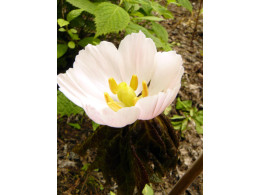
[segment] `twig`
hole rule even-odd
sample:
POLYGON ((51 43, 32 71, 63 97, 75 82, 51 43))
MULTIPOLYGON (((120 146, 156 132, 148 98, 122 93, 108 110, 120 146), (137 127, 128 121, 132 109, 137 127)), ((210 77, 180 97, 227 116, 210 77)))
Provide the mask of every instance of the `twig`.
POLYGON ((203 0, 201 0, 200 3, 198 11, 198 16, 197 16, 195 25, 194 30, 192 36, 191 42, 191 46, 193 46, 193 43, 195 32, 196 34, 198 21, 200 14, 200 12, 202 5, 203 0))
POLYGON ((179 195, 183 193, 201 172, 202 172, 203 168, 203 153, 202 153, 192 166, 184 175, 177 183, 169 194, 170 195, 179 195))

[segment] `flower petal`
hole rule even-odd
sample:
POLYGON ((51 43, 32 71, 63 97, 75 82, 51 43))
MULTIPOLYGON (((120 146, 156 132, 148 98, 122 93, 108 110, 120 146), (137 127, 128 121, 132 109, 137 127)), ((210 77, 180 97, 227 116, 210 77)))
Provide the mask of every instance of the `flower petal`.
POLYGON ((76 58, 75 62, 73 66, 76 69, 80 70, 85 75, 84 77, 86 81, 85 84, 91 85, 92 84, 97 88, 104 93, 105 91, 109 90, 108 80, 111 76, 118 82, 122 82, 122 78, 120 69, 124 69, 124 63, 121 55, 115 46, 111 42, 102 41, 99 45, 95 46, 89 44, 85 48, 85 50, 81 50, 76 58))
POLYGON ((99 124, 106 125, 119 128, 134 123, 137 119, 139 115, 140 111, 139 108, 132 106, 134 107, 126 107, 121 109, 117 112, 114 111, 108 107, 103 109, 99 109, 95 106, 97 105, 85 105, 84 108, 85 111, 88 116, 94 121, 99 124))
POLYGON ((139 82, 138 83, 138 87, 136 93, 138 94, 141 92, 142 88, 142 82, 144 79, 147 83, 150 81, 154 68, 154 57, 156 53, 156 47, 154 43, 151 38, 146 38, 144 34, 140 31, 139 33, 132 33, 131 35, 127 35, 121 42, 118 49, 121 54, 122 54, 125 65, 124 69, 121 69, 121 72, 123 80, 128 84, 130 84, 130 81, 133 74, 137 74, 139 82))
POLYGON ((141 111, 139 116, 138 119, 145 120, 149 120, 157 116, 163 112, 167 106, 169 106, 175 98, 180 88, 180 83, 178 86, 173 89, 168 89, 167 92, 160 92, 159 94, 151 96, 146 97, 141 99, 137 102, 135 106, 139 108, 141 111))
POLYGON ((149 95, 153 95, 165 90, 174 88, 177 85, 181 82, 181 78, 184 71, 182 64, 182 59, 180 55, 176 54, 176 52, 174 51, 170 51, 168 52, 158 52, 155 56, 155 63, 156 65, 154 73, 151 79, 151 82, 149 88, 149 95))
POLYGON ((103 99, 95 97, 96 96, 89 95, 72 79, 74 78, 71 78, 69 73, 74 69, 69 69, 66 74, 59 74, 58 77, 58 85, 60 86, 59 90, 64 93, 64 95, 74 103, 79 106, 83 108, 83 105, 88 104, 94 104, 98 106, 96 107, 103 108, 107 107, 107 104, 106 104, 103 96, 103 99))
POLYGON ((80 99, 84 99, 84 95, 83 94, 74 84, 69 77, 65 74, 59 74, 57 78, 57 81, 60 88, 59 89, 60 91, 64 93, 64 95, 74 103, 79 106, 82 107, 82 100, 80 99))

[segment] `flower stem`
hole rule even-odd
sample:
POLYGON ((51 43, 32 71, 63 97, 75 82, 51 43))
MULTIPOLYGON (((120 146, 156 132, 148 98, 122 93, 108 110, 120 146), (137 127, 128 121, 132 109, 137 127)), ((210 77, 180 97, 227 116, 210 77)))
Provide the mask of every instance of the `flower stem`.
POLYGON ((202 153, 192 166, 184 175, 177 183, 169 194, 170 195, 179 195, 183 193, 202 171, 203 169, 203 153, 202 153))

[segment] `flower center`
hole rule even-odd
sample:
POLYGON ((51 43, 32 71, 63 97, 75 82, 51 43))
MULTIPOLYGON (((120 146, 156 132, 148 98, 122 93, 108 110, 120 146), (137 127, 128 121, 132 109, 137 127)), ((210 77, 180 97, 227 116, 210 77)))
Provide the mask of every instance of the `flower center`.
POLYGON ((145 81, 142 82, 143 92, 142 90, 142 95, 138 97, 136 96, 135 91, 137 89, 138 85, 138 79, 136 75, 133 75, 130 82, 130 86, 125 82, 121 82, 118 86, 114 78, 109 78, 109 81, 108 79, 110 89, 113 94, 117 94, 117 96, 120 102, 116 102, 111 98, 107 92, 104 93, 104 96, 107 103, 110 108, 116 112, 123 107, 130 107, 135 105, 138 100, 144 97, 148 96, 148 89, 147 85, 145 81))

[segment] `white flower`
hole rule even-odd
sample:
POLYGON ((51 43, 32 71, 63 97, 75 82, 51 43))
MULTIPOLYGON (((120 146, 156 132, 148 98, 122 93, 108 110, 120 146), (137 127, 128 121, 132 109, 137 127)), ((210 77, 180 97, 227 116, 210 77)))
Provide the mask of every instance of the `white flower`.
POLYGON ((68 98, 77 105, 83 108, 88 116, 94 121, 99 124, 115 127, 122 127, 133 123, 137 120, 148 120, 157 116, 163 112, 167 106, 169 106, 175 98, 181 86, 181 78, 184 71, 182 64, 182 58, 175 51, 163 52, 157 52, 156 47, 152 39, 148 38, 140 31, 139 33, 134 33, 125 37, 121 42, 118 49, 111 43, 103 40, 99 45, 95 46, 88 44, 76 57, 73 67, 66 71, 66 73, 58 75, 58 80, 59 90, 68 98))

